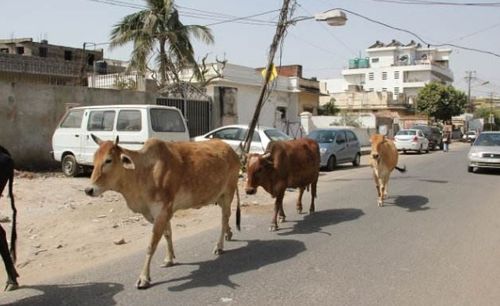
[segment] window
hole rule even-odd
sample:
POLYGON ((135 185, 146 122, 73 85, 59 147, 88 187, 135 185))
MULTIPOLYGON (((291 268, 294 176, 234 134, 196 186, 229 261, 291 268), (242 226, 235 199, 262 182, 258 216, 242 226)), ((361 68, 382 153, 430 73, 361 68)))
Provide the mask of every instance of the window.
POLYGON ((141 122, 141 112, 138 110, 121 110, 118 115, 117 122, 117 131, 141 131, 142 127, 141 122))
POLYGON ((279 114, 279 118, 282 120, 285 120, 286 118, 287 109, 286 107, 278 106, 276 109, 276 110, 279 114))
POLYGON ((379 58, 371 58, 371 62, 374 63, 378 63, 379 62, 379 58))
POLYGON ((153 108, 150 110, 152 129, 156 132, 185 132, 185 126, 182 117, 178 111, 167 109, 159 109, 153 108))
POLYGON ((3 53, 8 54, 9 53, 9 49, 7 48, 0 48, 0 53, 3 53))
POLYGON ((24 54, 24 47, 16 47, 16 53, 19 54, 24 54))
POLYGON ((273 141, 288 140, 292 139, 292 137, 277 129, 268 129, 264 131, 264 132, 268 138, 272 140, 273 141))
POLYGON ((81 126, 83 116, 84 112, 83 110, 73 110, 75 111, 70 111, 62 121, 60 125, 61 128, 80 128, 81 126))
POLYGON ((387 72, 382 72, 382 80, 387 80, 387 72))
POLYGON ((372 72, 371 71, 368 75, 369 80, 374 80, 374 73, 372 72))
POLYGON ((346 141, 345 133, 344 132, 340 132, 338 133, 337 134, 336 139, 336 143, 339 144, 344 144, 346 141))
POLYGON ((394 90, 394 95, 397 96, 399 95, 399 87, 395 87, 394 90))
POLYGON ((394 71, 394 79, 399 79, 399 71, 394 71))
POLYGON ((39 47, 39 56, 42 57, 47 57, 47 48, 45 47, 39 47))
MULTIPOLYGON (((248 131, 248 129, 245 129, 241 131, 237 140, 244 141, 247 135, 248 131)), ((261 140, 259 135, 257 131, 254 131, 253 135, 252 136, 252 142, 260 142, 261 140)))
POLYGON ((94 54, 87 54, 87 65, 92 66, 94 64, 95 58, 94 54))
POLYGON ((226 128, 228 129, 223 129, 215 132, 211 135, 212 137, 210 138, 214 138, 228 140, 243 140, 244 136, 240 128, 226 128), (238 135, 242 134, 241 135, 241 136, 238 135))
POLYGON ((88 129, 90 131, 112 131, 113 129, 113 125, 114 121, 115 113, 114 111, 92 111, 89 116, 88 129))
POLYGON ((66 50, 64 52, 64 59, 68 61, 71 61, 72 59, 72 51, 66 50))
POLYGON ((351 131, 346 131, 348 140, 349 142, 353 142, 357 141, 357 138, 355 134, 351 131))
POLYGON ((367 91, 373 92, 374 90, 374 88, 369 88, 369 90, 367 91))
POLYGON ((382 88, 382 92, 387 92, 387 88, 382 88))

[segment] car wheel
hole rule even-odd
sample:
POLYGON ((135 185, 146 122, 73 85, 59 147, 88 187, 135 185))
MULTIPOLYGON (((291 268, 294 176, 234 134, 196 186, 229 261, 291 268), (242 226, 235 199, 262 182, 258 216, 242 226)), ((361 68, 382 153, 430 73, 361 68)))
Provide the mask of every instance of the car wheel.
POLYGON ((62 171, 66 177, 75 177, 78 175, 79 171, 79 166, 76 161, 75 157, 71 154, 69 154, 64 156, 61 163, 62 167, 62 171))
POLYGON ((335 156, 332 155, 328 160, 327 165, 327 170, 329 171, 333 171, 336 166, 336 160, 335 156))
POLYGON ((406 150, 403 150, 403 154, 406 154, 406 150))
POLYGON ((467 169, 469 173, 473 173, 474 171, 472 170, 474 170, 472 166, 468 166, 467 169))
POLYGON ((352 163, 354 165, 352 166, 358 167, 360 164, 360 155, 361 157, 360 153, 357 153, 352 163))

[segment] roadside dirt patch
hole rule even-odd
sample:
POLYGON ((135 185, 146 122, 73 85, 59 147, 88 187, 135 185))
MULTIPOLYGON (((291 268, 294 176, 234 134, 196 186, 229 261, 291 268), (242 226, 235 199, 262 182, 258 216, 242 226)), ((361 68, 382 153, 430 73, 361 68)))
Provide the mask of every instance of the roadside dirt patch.
MULTIPOLYGON (((14 181, 14 193, 18 215, 18 257, 17 266, 20 276, 19 281, 21 285, 33 285, 48 279, 66 274, 70 274, 88 267, 121 257, 133 252, 146 249, 152 227, 141 215, 132 213, 126 205, 122 196, 114 192, 106 192, 102 197, 92 198, 85 195, 84 190, 89 181, 88 177, 68 178, 59 173, 41 173, 17 172, 14 181)), ((197 210, 178 211, 172 221, 173 235, 174 241, 201 231, 220 226, 220 208, 213 204, 197 210)), ((244 195, 242 178, 239 187, 242 209, 242 214, 257 214, 270 220, 274 201, 263 189, 259 188, 257 195, 251 196, 244 195)), ((5 196, 0 199, 0 219, 4 219, 2 225, 10 238, 10 227, 11 212, 8 198, 4 191, 5 196)), ((237 203, 233 202, 233 213, 229 224, 234 228, 234 211, 237 203)), ((163 248, 164 240, 155 256, 164 256, 163 248)), ((6 277, 2 263, 0 274, 0 281, 6 277)), ((287 193, 287 197, 297 193, 287 193)))

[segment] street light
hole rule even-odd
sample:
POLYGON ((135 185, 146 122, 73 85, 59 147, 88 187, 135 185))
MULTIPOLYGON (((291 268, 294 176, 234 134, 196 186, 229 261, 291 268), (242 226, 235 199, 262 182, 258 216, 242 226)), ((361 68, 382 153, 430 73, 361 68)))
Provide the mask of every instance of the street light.
POLYGON ((245 138, 241 145, 242 149, 241 151, 243 160, 246 160, 246 155, 249 151, 255 128, 257 124, 262 107, 264 103, 264 97, 269 83, 271 79, 274 64, 273 63, 277 48, 286 31, 287 26, 291 24, 295 24, 300 21, 312 19, 314 18, 317 21, 324 21, 331 26, 340 26, 344 25, 347 19, 345 13, 337 9, 332 9, 316 15, 312 17, 298 17, 287 21, 287 17, 289 9, 289 0, 284 0, 280 15, 280 19, 277 25, 276 32, 270 47, 268 58, 268 62, 265 75, 264 80, 256 107, 245 138))

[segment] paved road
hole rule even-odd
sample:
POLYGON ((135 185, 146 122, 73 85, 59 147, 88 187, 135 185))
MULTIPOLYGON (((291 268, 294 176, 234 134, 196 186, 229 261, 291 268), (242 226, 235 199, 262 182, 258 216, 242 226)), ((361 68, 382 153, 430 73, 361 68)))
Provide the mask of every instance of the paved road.
POLYGON ((134 284, 145 254, 140 252, 115 263, 48 284, 24 289, 0 297, 0 303, 16 302, 20 305, 288 305, 498 305, 500 300, 500 172, 494 171, 478 174, 469 174, 466 170, 466 144, 454 144, 448 154, 440 151, 419 155, 403 155, 399 161, 409 169, 406 174, 394 173, 390 186, 390 196, 384 208, 377 208, 375 189, 365 155, 362 160, 362 168, 345 166, 333 172, 321 174, 317 212, 312 215, 296 215, 291 202, 286 205, 288 220, 276 234, 268 232, 270 215, 244 215, 242 231, 234 235, 237 240, 226 244, 227 253, 217 258, 210 253, 219 231, 211 230, 175 242, 179 265, 166 269, 158 268, 163 256, 163 247, 156 255, 152 269, 153 287, 145 291, 135 290, 134 284))

